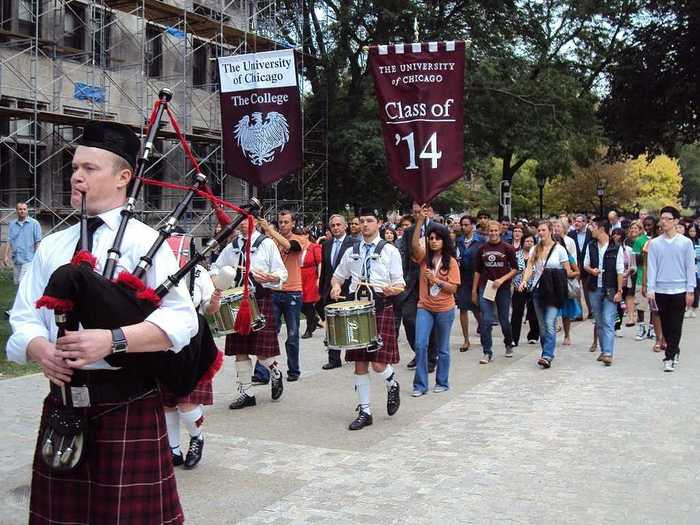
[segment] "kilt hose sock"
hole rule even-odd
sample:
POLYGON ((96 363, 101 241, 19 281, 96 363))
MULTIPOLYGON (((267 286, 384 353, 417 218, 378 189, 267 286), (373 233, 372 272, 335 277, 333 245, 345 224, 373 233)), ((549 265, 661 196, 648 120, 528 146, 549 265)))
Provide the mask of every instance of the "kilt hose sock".
POLYGON ((167 433, 169 445, 173 454, 179 455, 181 454, 180 445, 180 414, 177 409, 166 409, 165 414, 167 433))
POLYGON ((368 372, 364 374, 355 374, 355 389, 357 393, 361 409, 367 414, 371 414, 370 399, 370 377, 368 372))
POLYGON ((235 360, 236 378, 236 382, 237 390, 242 394, 247 394, 248 390, 252 387, 252 363, 250 358, 243 360, 235 360))

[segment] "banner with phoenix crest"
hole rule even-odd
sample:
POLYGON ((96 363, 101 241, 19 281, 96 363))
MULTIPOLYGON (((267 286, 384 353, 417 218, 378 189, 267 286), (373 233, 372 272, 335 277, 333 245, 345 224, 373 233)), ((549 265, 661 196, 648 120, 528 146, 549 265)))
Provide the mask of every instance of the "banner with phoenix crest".
POLYGON ((267 52, 228 56, 218 59, 220 78, 220 98, 224 155, 226 172, 261 188, 298 171, 302 163, 302 132, 300 99, 293 50, 279 50, 267 52))

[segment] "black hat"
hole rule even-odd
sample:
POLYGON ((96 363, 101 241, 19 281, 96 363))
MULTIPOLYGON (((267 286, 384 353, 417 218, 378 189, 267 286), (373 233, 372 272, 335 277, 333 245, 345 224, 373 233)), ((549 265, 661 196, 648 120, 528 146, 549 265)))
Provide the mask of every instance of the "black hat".
POLYGON ((356 214, 358 217, 365 216, 374 216, 378 221, 379 217, 379 216, 376 210, 368 207, 362 207, 364 208, 359 208, 356 214))
POLYGON ((141 142, 132 129, 125 125, 113 122, 99 121, 89 121, 84 128, 83 135, 76 144, 97 148, 109 151, 121 157, 129 163, 133 170, 136 168, 136 162, 141 146, 141 142))

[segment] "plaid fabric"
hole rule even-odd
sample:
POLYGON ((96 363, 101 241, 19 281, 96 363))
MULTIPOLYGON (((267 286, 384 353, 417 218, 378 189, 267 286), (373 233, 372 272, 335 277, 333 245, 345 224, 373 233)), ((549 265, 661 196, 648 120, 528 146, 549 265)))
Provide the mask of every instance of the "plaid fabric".
POLYGON ((225 355, 230 356, 238 354, 253 355, 263 359, 280 355, 279 345, 272 302, 272 293, 266 293, 262 297, 256 296, 260 312, 266 317, 266 323, 263 329, 245 336, 237 334, 231 334, 226 336, 225 350, 225 355))
POLYGON ((187 396, 178 397, 161 385, 161 394, 164 406, 169 407, 174 407, 180 404, 209 405, 213 405, 213 393, 212 380, 208 379, 201 379, 197 384, 194 390, 187 396))
POLYGON ((376 351, 356 350, 347 350, 345 357, 346 361, 363 361, 394 364, 399 362, 399 354, 395 324, 393 305, 387 305, 377 316, 377 330, 383 341, 383 346, 376 351))
MULTIPOLYGON (((146 525, 175 525, 184 523, 184 517, 180 504, 171 458, 161 397, 157 392, 149 397, 136 401, 102 416, 90 423, 90 432, 83 462, 73 471, 66 473, 57 473, 46 467, 40 457, 41 435, 37 441, 33 469, 29 525, 109 525, 113 524, 146 525)), ((88 417, 96 416, 116 404, 86 408, 88 417)), ((42 421, 46 418, 50 407, 56 402, 49 395, 44 402, 42 421)))

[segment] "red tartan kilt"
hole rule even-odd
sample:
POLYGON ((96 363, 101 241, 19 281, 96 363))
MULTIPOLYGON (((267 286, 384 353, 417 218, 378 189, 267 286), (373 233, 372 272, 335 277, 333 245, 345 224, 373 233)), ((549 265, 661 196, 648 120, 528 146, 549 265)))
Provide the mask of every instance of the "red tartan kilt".
MULTIPOLYGON (((117 409, 90 422, 90 432, 83 462, 72 472, 57 473, 46 467, 40 457, 40 434, 35 452, 32 479, 29 523, 44 525, 95 525, 127 524, 131 525, 184 524, 184 517, 180 504, 171 458, 161 397, 157 392, 150 397, 133 402, 125 407, 117 409)), ((88 417, 99 414, 116 405, 107 404, 86 409, 88 417)), ((48 396, 43 403, 42 423, 47 416, 49 407, 56 402, 48 396)))
POLYGON ((257 332, 252 332, 248 335, 232 334, 226 336, 225 349, 225 355, 230 356, 239 354, 248 355, 255 355, 260 358, 263 359, 280 355, 279 344, 275 324, 275 320, 272 302, 272 293, 267 293, 261 297, 256 297, 259 309, 266 319, 266 323, 264 328, 257 332))
POLYGON ((375 351, 359 350, 349 350, 345 352, 345 361, 362 361, 392 364, 398 363, 400 359, 395 328, 393 305, 389 305, 384 307, 383 311, 377 315, 377 330, 383 341, 383 346, 375 351))
POLYGON ((163 386, 160 387, 164 406, 172 408, 180 404, 207 405, 213 405, 213 391, 212 380, 202 378, 197 384, 194 390, 186 396, 178 397, 163 386))

